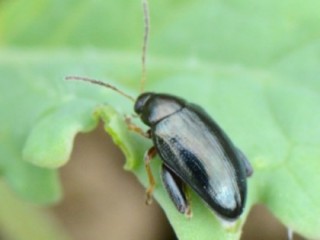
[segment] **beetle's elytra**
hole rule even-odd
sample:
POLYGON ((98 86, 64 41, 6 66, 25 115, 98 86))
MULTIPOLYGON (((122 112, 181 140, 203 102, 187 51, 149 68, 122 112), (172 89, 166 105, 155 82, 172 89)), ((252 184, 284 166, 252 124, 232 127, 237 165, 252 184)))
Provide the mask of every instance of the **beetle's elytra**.
MULTIPOLYGON (((201 107, 188 102, 181 98, 172 95, 146 92, 140 94, 136 100, 130 96, 111 85, 97 80, 81 77, 69 76, 66 80, 81 80, 104 86, 117 92, 134 102, 134 111, 149 128, 147 133, 132 123, 130 118, 126 118, 127 126, 132 130, 152 140, 154 146, 146 152, 144 159, 150 185, 147 191, 147 202, 150 202, 155 185, 155 181, 150 166, 151 160, 157 153, 163 161, 161 175, 164 186, 178 211, 191 217, 189 196, 186 191, 189 187, 195 191, 205 203, 221 217, 227 220, 236 220, 244 210, 247 188, 246 178, 252 174, 252 168, 245 156, 232 142, 218 125, 201 107)), ((142 90, 145 77, 145 59, 149 27, 149 17, 147 0, 143 0, 143 6, 145 17, 145 31, 142 55, 142 90)))

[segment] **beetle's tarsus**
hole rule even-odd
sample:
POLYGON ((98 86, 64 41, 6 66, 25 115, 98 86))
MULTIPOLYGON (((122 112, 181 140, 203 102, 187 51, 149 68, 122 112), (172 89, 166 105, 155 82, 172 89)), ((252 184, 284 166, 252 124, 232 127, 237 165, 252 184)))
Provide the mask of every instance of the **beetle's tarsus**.
POLYGON ((186 208, 185 216, 188 220, 192 218, 193 214, 190 206, 188 206, 187 210, 186 208))
POLYGON ((152 195, 153 189, 148 188, 146 192, 146 200, 145 201, 146 205, 151 205, 153 201, 153 199, 152 195))

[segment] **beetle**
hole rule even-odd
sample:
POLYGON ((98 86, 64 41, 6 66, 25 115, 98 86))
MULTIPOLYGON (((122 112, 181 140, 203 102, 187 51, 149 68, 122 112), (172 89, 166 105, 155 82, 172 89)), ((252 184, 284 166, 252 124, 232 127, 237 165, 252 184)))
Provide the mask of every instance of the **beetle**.
MULTIPOLYGON (((151 93, 143 93, 137 99, 134 106, 134 110, 140 117, 144 124, 150 127, 150 135, 154 145, 148 152, 145 158, 146 165, 149 161, 157 152, 163 161, 162 178, 165 187, 176 206, 179 211, 186 214, 190 213, 189 204, 182 185, 186 184, 192 188, 205 202, 223 218, 231 220, 236 219, 242 213, 246 196, 246 177, 252 175, 252 168, 249 162, 241 151, 237 149, 228 137, 215 121, 199 106, 188 102, 181 98, 167 94, 151 93)), ((146 191, 152 191, 152 186, 146 191)), ((151 184, 154 181, 150 179, 151 184)))
MULTIPOLYGON (((198 194, 203 201, 223 219, 233 221, 237 219, 243 211, 245 205, 247 190, 246 178, 253 173, 253 169, 244 154, 235 146, 227 135, 211 117, 202 108, 179 97, 163 93, 143 92, 135 99, 111 85, 97 80, 82 77, 70 76, 66 80, 82 80, 110 88, 128 98, 134 102, 134 111, 149 129, 146 133, 132 122, 130 118, 125 118, 128 128, 152 140, 153 146, 145 153, 144 160, 150 186, 146 189, 147 203, 151 202, 153 191, 155 187, 155 182, 150 165, 151 160, 158 154, 162 161, 161 178, 165 188, 178 211, 190 217, 191 215, 190 201, 187 191, 188 186, 198 194)), ((145 58, 149 27, 148 2, 144 0, 143 4, 145 17, 145 31, 142 55, 142 90, 145 76, 145 58)))

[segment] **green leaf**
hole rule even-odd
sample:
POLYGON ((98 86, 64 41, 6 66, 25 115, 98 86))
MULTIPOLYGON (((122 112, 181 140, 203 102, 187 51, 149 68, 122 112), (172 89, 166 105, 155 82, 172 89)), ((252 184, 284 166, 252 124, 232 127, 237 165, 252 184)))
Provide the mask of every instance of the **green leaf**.
POLYGON ((75 101, 69 101, 51 112, 46 114, 33 128, 29 135, 23 151, 23 158, 28 160, 36 165, 51 168, 56 168, 66 163, 70 155, 72 148, 72 143, 69 139, 73 139, 78 132, 86 132, 92 130, 97 124, 97 118, 92 113, 94 106, 94 102, 77 100, 75 101), (92 118, 87 118, 87 116, 92 116, 92 118), (51 145, 50 149, 47 148, 51 145))
MULTIPOLYGON (((255 172, 248 181, 249 185, 248 199, 245 212, 232 229, 224 229, 213 213, 201 201, 196 195, 192 194, 193 219, 189 220, 177 213, 160 183, 159 174, 160 159, 155 160, 152 165, 157 182, 155 197, 163 208, 180 239, 239 239, 242 226, 252 205, 259 203, 266 205, 277 218, 284 224, 307 238, 319 238, 320 193, 315 186, 320 180, 318 172, 320 165, 320 113, 318 106, 320 101, 319 58, 318 21, 318 2, 314 0, 274 1, 167 1, 151 2, 152 35, 151 35, 147 90, 172 93, 204 107, 236 143, 248 156, 255 172)), ((3 49, 0 58, 0 105, 1 109, 0 142, 0 173, 13 188, 23 196, 37 202, 54 202, 60 197, 60 189, 54 168, 61 166, 69 157, 75 133, 93 130, 100 118, 104 121, 106 130, 127 157, 125 168, 133 172, 143 184, 148 185, 142 159, 144 153, 153 143, 129 131, 125 125, 123 115, 132 113, 132 103, 112 91, 82 83, 64 81, 64 76, 73 74, 97 78, 113 84, 134 96, 138 95, 140 72, 140 52, 142 29, 140 5, 135 2, 128 2, 124 0, 97 2, 87 1, 35 1, 5 2, 0 14, 3 27, 1 31, 3 49), (42 46, 41 51, 29 47, 42 46), (94 48, 82 48, 91 44, 94 48)))

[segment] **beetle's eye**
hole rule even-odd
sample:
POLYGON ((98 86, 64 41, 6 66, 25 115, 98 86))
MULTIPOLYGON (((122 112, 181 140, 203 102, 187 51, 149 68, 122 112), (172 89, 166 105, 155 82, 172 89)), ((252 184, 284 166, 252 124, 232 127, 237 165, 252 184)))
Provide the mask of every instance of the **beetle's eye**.
POLYGON ((142 111, 143 105, 141 102, 142 101, 136 101, 134 107, 134 111, 139 115, 140 115, 142 111))
POLYGON ((150 98, 151 94, 152 93, 144 93, 140 95, 136 101, 134 107, 134 111, 138 114, 140 115, 143 111, 145 107, 145 105, 148 99, 150 98))

